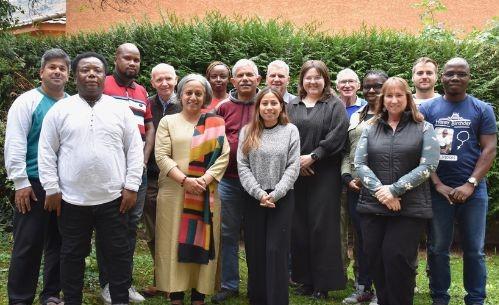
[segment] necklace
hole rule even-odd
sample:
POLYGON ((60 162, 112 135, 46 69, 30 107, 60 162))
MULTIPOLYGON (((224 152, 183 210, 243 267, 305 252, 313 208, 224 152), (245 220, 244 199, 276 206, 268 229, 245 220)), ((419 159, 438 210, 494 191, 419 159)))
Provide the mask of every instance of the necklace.
POLYGON ((317 101, 318 100, 305 98, 304 97, 303 102, 307 108, 312 107, 314 107, 316 105, 317 101))

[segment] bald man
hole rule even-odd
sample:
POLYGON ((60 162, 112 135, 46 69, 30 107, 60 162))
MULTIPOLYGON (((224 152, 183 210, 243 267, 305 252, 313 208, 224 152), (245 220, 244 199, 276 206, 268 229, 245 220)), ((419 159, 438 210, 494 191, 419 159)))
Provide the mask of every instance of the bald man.
MULTIPOLYGON (((133 43, 124 43, 117 48, 115 55, 115 65, 113 74, 106 77, 104 88, 104 94, 112 96, 117 100, 128 105, 134 114, 143 142, 144 158, 144 167, 141 184, 138 191, 136 205, 128 213, 128 238, 130 250, 129 260, 133 271, 133 255, 135 250, 137 226, 143 212, 147 183, 147 172, 145 169, 154 146, 154 135, 155 131, 152 121, 152 115, 147 103, 148 94, 145 88, 134 81, 140 70, 141 58, 139 49, 133 43)), ((99 245, 97 243, 97 256, 99 268, 99 278, 100 284, 103 289, 101 295, 105 302, 110 303, 111 298, 109 292, 108 269, 102 257, 99 245)), ((138 293, 132 285, 129 290, 130 302, 141 302, 145 300, 143 296, 138 293)))
POLYGON ((464 58, 453 58, 445 64, 441 78, 444 89, 444 95, 422 104, 419 109, 427 121, 434 125, 437 136, 452 138, 447 148, 440 151, 440 162, 436 171, 431 177, 434 187, 431 194, 433 215, 430 228, 430 242, 428 256, 431 295, 434 305, 447 305, 450 300, 449 290, 451 279, 449 264, 449 252, 453 239, 454 224, 458 223, 463 256, 464 270, 463 274, 464 286, 467 293, 464 299, 466 305, 483 305, 486 295, 486 279, 487 275, 484 248, 485 231, 488 202, 487 186, 484 178, 491 167, 496 156, 497 130, 495 115, 490 105, 466 93, 470 79, 470 66, 464 58))

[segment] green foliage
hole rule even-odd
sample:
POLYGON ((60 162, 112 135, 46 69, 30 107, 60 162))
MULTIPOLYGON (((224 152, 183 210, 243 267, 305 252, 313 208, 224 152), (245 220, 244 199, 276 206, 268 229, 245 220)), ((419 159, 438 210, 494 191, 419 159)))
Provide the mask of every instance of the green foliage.
MULTIPOLYGON (((396 75, 410 80, 413 61, 422 56, 428 56, 436 60, 441 67, 449 58, 456 56, 464 57, 470 62, 473 79, 468 92, 479 98, 493 104, 497 115, 499 102, 499 56, 498 51, 499 25, 496 19, 486 31, 476 32, 466 38, 457 38, 451 33, 443 30, 437 33, 427 31, 419 35, 411 35, 394 31, 382 31, 366 28, 349 35, 327 35, 316 31, 313 25, 298 30, 289 23, 276 20, 265 22, 259 19, 248 19, 236 16, 231 18, 223 17, 218 13, 210 13, 203 19, 194 19, 189 22, 180 21, 175 15, 166 15, 160 24, 132 24, 117 27, 108 32, 76 35, 56 38, 35 38, 27 36, 11 36, 7 34, 0 37, 0 111, 2 120, 15 97, 38 84, 39 59, 45 50, 54 47, 61 47, 72 57, 85 51, 95 51, 104 55, 112 66, 116 46, 124 42, 136 43, 142 53, 142 67, 138 82, 145 85, 150 92, 149 71, 159 62, 171 63, 181 77, 190 72, 203 73, 211 61, 218 59, 232 65, 240 58, 250 58, 255 61, 261 73, 265 74, 266 64, 275 59, 282 59, 290 65, 291 77, 290 92, 295 91, 299 69, 306 59, 321 59, 328 65, 333 80, 341 69, 348 67, 354 69, 361 77, 368 69, 383 69, 390 75, 396 75)), ((499 216, 499 165, 495 164, 489 176, 491 191, 491 215, 499 216)), ((67 88, 68 93, 75 93, 74 82, 70 81, 67 88)), ((2 189, 0 199, 11 196, 6 189, 2 189)), ((437 7, 427 9, 433 13, 441 9, 437 7)), ((0 184, 5 185, 5 177, 2 173, 0 184)), ((436 89, 441 92, 440 84, 436 89)))
POLYGON ((12 26, 16 21, 16 20, 13 16, 14 12, 19 9, 19 8, 13 5, 7 0, 0 0, 0 33, 6 29, 12 26))
MULTIPOLYGON (((13 185, 11 181, 5 180, 6 175, 6 171, 4 165, 4 156, 2 153, 0 156, 0 163, 3 166, 0 166, 0 178, 3 183, 0 184, 0 228, 10 232, 11 226, 11 222, 13 214, 12 206, 10 202, 13 202, 12 198, 13 192, 13 185)), ((5 123, 0 119, 0 147, 4 147, 5 123)))

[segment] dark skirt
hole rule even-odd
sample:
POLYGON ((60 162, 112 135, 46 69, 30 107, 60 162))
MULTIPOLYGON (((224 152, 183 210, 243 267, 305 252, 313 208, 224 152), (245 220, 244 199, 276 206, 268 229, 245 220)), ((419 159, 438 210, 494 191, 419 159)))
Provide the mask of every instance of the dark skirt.
POLYGON ((307 177, 301 175, 295 184, 295 208, 293 219, 291 247, 292 265, 292 280, 311 287, 316 291, 342 290, 346 285, 346 276, 344 272, 341 250, 340 225, 340 205, 341 187, 340 164, 339 160, 322 160, 313 165, 315 175, 307 177))

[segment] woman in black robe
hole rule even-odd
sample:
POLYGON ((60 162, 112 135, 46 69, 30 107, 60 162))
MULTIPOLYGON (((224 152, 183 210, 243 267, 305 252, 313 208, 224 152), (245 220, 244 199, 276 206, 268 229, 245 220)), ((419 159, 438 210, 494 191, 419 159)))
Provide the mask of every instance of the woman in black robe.
POLYGON ((346 280, 341 254, 340 231, 340 208, 341 178, 340 171, 342 155, 347 136, 348 122, 345 108, 340 100, 331 94, 330 78, 328 69, 322 61, 314 60, 308 60, 302 66, 299 78, 299 96, 290 103, 288 111, 291 120, 299 129, 301 142, 300 171, 300 176, 295 184, 295 208, 293 221, 291 251, 292 261, 292 280, 301 284, 296 293, 303 295, 310 295, 319 299, 327 298, 328 291, 345 289, 346 280))

